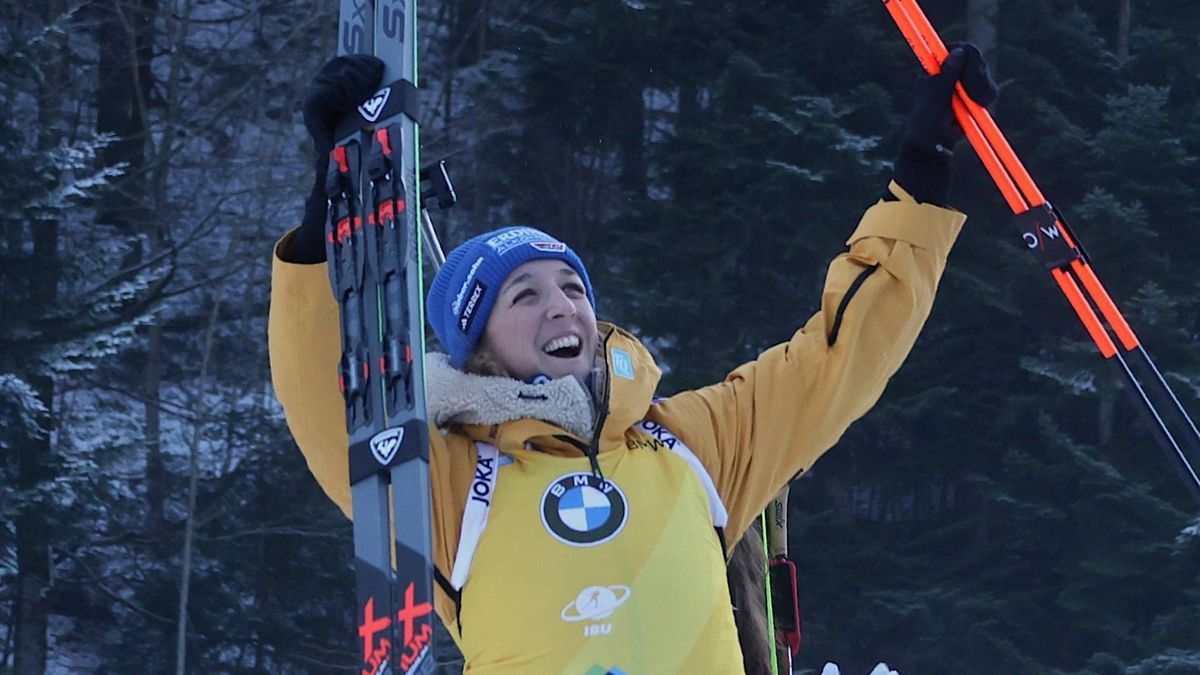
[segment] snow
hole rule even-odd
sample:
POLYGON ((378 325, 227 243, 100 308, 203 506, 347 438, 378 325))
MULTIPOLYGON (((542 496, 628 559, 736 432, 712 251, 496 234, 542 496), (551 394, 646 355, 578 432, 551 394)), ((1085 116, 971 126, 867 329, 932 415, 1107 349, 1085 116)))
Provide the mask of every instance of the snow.
MULTIPOLYGON (((868 675, 899 675, 898 671, 892 670, 885 662, 879 662, 868 675)), ((838 665, 831 663, 826 663, 820 675, 842 675, 838 665)))
POLYGON ((1182 530, 1178 540, 1182 543, 1184 537, 1200 537, 1200 519, 1199 519, 1190 526, 1182 530))

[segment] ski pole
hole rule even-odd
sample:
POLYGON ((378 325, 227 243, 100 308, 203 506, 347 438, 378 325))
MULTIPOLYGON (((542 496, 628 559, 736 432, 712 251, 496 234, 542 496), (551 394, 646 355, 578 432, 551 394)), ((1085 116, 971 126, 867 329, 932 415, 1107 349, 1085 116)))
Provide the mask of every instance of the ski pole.
POLYGON ((445 262, 445 255, 429 215, 429 202, 435 199, 440 210, 448 209, 457 203, 457 195, 446 169, 445 159, 421 170, 420 179, 422 183, 429 182, 432 186, 421 191, 421 213, 423 225, 422 236, 435 273, 445 262))
POLYGON ((766 580, 767 603, 772 636, 772 656, 777 664, 778 672, 791 673, 793 660, 798 653, 801 639, 801 625, 799 611, 796 565, 788 556, 787 525, 787 503, 791 484, 784 487, 773 499, 762 514, 764 540, 768 562, 766 580))
MULTIPOLYGON (((954 113, 967 138, 1012 210, 1023 240, 1051 274, 1105 360, 1113 364, 1146 423, 1178 471, 1193 498, 1200 504, 1200 432, 1093 270, 1089 258, 1059 212, 1047 202, 986 109, 971 100, 959 82, 952 104, 954 113)), ((949 52, 915 0, 881 0, 927 73, 936 74, 949 52)))

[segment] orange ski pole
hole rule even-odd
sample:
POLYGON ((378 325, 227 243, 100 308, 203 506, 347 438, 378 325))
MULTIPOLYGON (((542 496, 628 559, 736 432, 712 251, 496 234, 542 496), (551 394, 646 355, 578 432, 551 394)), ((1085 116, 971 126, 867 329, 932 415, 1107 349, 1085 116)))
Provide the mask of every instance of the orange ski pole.
MULTIPOLYGON (((1104 358, 1118 369, 1130 393, 1157 439, 1167 452, 1196 501, 1200 505, 1200 432, 1143 347, 1090 265, 1089 260, 1057 210, 1048 203, 986 109, 973 101, 958 83, 952 104, 956 119, 1016 217, 1024 241, 1051 274, 1104 358), (1097 309, 1107 323, 1107 329, 1097 314, 1097 309), (1114 334, 1122 349, 1113 342, 1114 334)), ((881 0, 927 73, 936 75, 948 54, 946 47, 915 0, 881 0)))
MULTIPOLYGON (((970 99, 958 83, 952 105, 956 117, 967 138, 996 184, 1014 214, 1026 214, 1045 201, 986 110, 970 99), (1019 186, 1013 176, 1012 169, 1027 179, 1019 186), (999 137, 1002 150, 998 151, 992 142, 999 137)), ((932 30, 921 30, 917 24, 929 25, 916 3, 899 0, 885 0, 886 6, 928 74, 937 74, 948 52, 941 40, 932 30), (915 20, 913 15, 918 13, 923 22, 915 20)), ((1060 270, 1052 269, 1051 274, 1103 356, 1107 359, 1116 354, 1116 347, 1102 326, 1099 318, 1084 297, 1077 283, 1060 270)), ((1026 245, 1042 245, 1045 236, 1061 237, 1070 249, 1077 248, 1064 228, 1053 228, 1050 235, 1035 228, 1026 240, 1026 245)))

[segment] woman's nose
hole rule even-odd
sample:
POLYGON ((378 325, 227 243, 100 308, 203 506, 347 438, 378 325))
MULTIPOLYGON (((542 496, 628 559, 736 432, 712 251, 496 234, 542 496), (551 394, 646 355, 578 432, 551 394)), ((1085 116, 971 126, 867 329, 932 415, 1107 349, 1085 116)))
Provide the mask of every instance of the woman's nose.
POLYGON ((547 315, 550 318, 555 318, 563 316, 574 316, 577 310, 571 299, 560 289, 552 292, 548 302, 547 315))

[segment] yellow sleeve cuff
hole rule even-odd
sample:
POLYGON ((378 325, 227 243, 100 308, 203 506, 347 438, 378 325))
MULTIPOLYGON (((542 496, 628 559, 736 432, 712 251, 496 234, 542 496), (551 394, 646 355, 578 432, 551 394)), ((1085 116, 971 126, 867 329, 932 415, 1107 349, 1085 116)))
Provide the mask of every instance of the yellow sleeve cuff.
POLYGON ((868 209, 858 226, 846 242, 848 246, 862 239, 871 237, 902 241, 931 252, 941 258, 946 257, 966 220, 965 214, 953 209, 917 203, 893 181, 889 188, 901 201, 880 201, 868 209))

